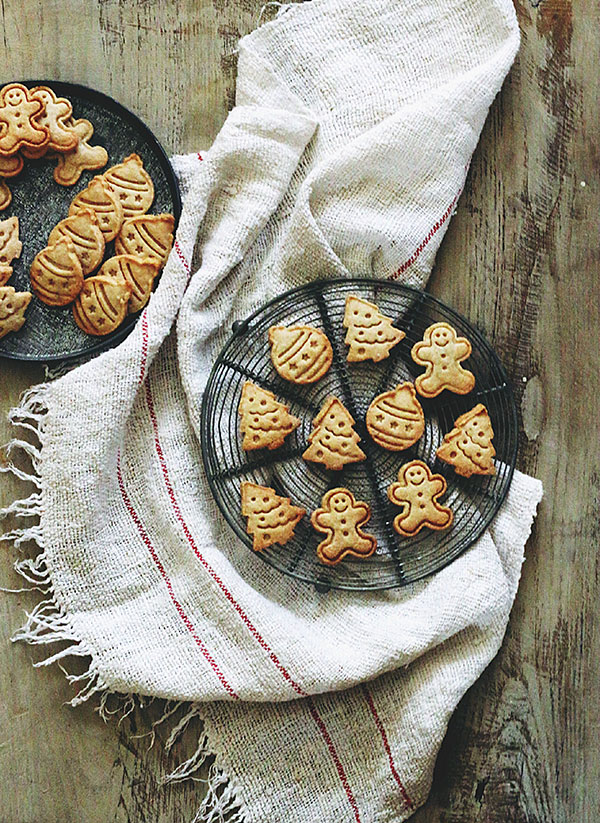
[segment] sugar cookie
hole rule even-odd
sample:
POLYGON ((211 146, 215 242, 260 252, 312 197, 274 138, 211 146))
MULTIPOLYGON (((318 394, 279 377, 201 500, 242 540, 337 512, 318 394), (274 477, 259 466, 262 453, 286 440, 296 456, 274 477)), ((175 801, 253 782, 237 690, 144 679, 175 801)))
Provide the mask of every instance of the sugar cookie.
POLYGON ((465 477, 469 477, 474 474, 479 475, 495 475, 495 470, 493 459, 496 453, 492 441, 494 433, 487 409, 483 404, 478 404, 472 409, 457 418, 454 424, 454 428, 444 437, 443 442, 436 452, 437 457, 447 463, 454 466, 456 473, 465 477))
POLYGON ((361 527, 371 518, 371 509, 364 501, 357 501, 347 488, 333 488, 322 497, 322 506, 314 511, 311 516, 311 522, 314 528, 328 536, 317 546, 317 556, 322 563, 333 566, 349 555, 361 558, 369 557, 374 553, 377 543, 376 538, 363 531, 361 527))
POLYGON ((370 359, 377 362, 388 357, 390 350, 406 336, 404 332, 393 327, 391 319, 380 312, 376 305, 354 295, 348 295, 346 299, 343 325, 348 329, 344 342, 350 347, 347 357, 348 362, 364 361, 370 359))
POLYGON ((74 215, 61 220, 52 230, 48 239, 48 245, 52 245, 62 236, 68 237, 72 242, 82 265, 84 275, 88 275, 97 268, 103 258, 105 247, 105 240, 99 227, 95 212, 89 209, 79 211, 74 215))
POLYGON ((353 427, 355 422, 353 418, 338 398, 333 397, 326 401, 321 410, 313 421, 313 429, 308 439, 310 444, 302 456, 305 460, 320 463, 330 470, 340 470, 347 464, 361 461, 365 459, 366 455, 358 445, 360 438, 353 427))
POLYGON ((135 217, 146 213, 154 201, 154 187, 151 177, 145 169, 141 158, 135 153, 125 158, 121 163, 110 168, 104 173, 103 177, 106 183, 115 193, 121 204, 125 218, 135 217))
POLYGON ((86 279, 80 293, 72 306, 73 316, 76 323, 86 334, 101 336, 108 334, 116 330, 127 314, 127 308, 131 291, 131 286, 123 280, 107 277, 100 275, 96 275, 86 279))
POLYGON ((379 395, 372 401, 367 412, 366 421, 367 430, 374 441, 384 448, 393 451, 400 451, 408 448, 419 440, 423 433, 425 424, 423 410, 417 398, 415 389, 412 383, 406 382, 398 385, 393 389, 379 395))
POLYGON ((301 421, 289 413, 289 407, 277 400, 273 393, 261 388, 250 381, 246 381, 243 387, 238 412, 241 419, 241 431, 244 436, 241 449, 247 451, 264 448, 273 449, 279 448, 290 433, 300 425, 301 421))
POLYGON ((330 368, 333 358, 333 353, 330 341, 324 333, 312 327, 303 325, 296 325, 291 327, 277 326, 271 327, 268 332, 269 341, 271 346, 271 359, 279 375, 289 381, 301 384, 313 383, 322 378, 330 368))
POLYGON ((161 267, 165 264, 173 243, 174 218, 171 214, 148 215, 144 214, 137 217, 129 218, 125 220, 121 229, 115 240, 115 250, 117 254, 132 254, 143 257, 147 256, 152 257, 159 261, 161 267))
POLYGON ((414 460, 400 467, 397 481, 388 488, 388 496, 391 502, 403 508, 403 512, 394 518, 394 528, 400 535, 409 537, 415 535, 425 526, 433 530, 447 529, 453 523, 453 514, 451 509, 440 504, 437 499, 447 491, 447 482, 441 474, 433 474, 428 466, 420 460, 414 460))
POLYGON ((426 373, 416 378, 415 385, 418 392, 424 397, 431 398, 436 396, 446 389, 458 394, 466 394, 472 390, 475 384, 475 376, 459 364, 470 356, 472 349, 470 342, 466 338, 458 337, 454 328, 445 322, 439 322, 427 327, 423 340, 412 347, 411 354, 412 358, 417 364, 426 366, 426 373))
POLYGON ((247 527, 247 532, 253 536, 253 547, 255 551, 260 551, 275 543, 283 545, 289 541, 294 535, 294 530, 297 524, 306 513, 305 509, 291 504, 291 499, 277 495, 274 489, 249 482, 242 482, 241 487, 242 515, 248 518, 247 527))
POLYGON ((73 244, 69 237, 63 236, 58 239, 56 243, 40 251, 36 256, 31 266, 30 275, 32 289, 38 298, 48 305, 55 306, 62 306, 71 303, 79 293, 83 285, 83 273, 81 263, 77 255, 73 244))
POLYGON ((75 196, 69 208, 69 216, 72 216, 85 209, 92 209, 96 215, 99 227, 104 237, 105 243, 113 240, 120 230, 124 219, 123 209, 114 191, 108 187, 102 176, 96 176, 90 182, 87 187, 75 196))

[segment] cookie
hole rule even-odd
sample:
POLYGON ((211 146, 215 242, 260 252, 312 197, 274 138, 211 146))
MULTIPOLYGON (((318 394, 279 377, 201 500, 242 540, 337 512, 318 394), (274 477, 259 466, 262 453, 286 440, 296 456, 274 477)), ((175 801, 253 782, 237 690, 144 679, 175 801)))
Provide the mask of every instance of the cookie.
POLYGON ((22 249, 22 243, 19 238, 19 219, 15 215, 0 222, 0 264, 4 265, 8 265, 16 258, 20 256, 22 249))
POLYGON ((413 346, 411 352, 412 359, 418 364, 426 366, 426 373, 417 377, 415 384, 417 391, 424 397, 433 398, 446 389, 458 394, 468 394, 475 386, 475 376, 459 364, 470 356, 472 349, 470 342, 466 338, 458 337, 454 328, 445 322, 439 322, 427 327, 423 340, 413 346))
POLYGON ((100 275, 96 275, 86 279, 72 309, 74 319, 79 328, 89 335, 103 336, 116 330, 126 316, 128 304, 131 293, 131 286, 123 280, 118 280, 114 278, 100 275))
POLYGON ((0 287, 5 285, 13 274, 13 270, 12 266, 4 264, 0 264, 0 287))
POLYGON ((11 83, 0 89, 0 154, 7 155, 13 154, 20 148, 24 146, 39 147, 48 143, 49 137, 49 132, 47 128, 35 122, 35 115, 39 114, 42 108, 42 103, 38 100, 31 99, 28 88, 18 83, 11 83))
POLYGON ((454 423, 454 427, 444 438, 442 444, 436 452, 437 457, 455 468, 455 472, 461 476, 469 477, 474 474, 479 475, 495 475, 495 468, 493 460, 496 453, 492 441, 494 434, 491 421, 487 410, 483 404, 477 404, 474 408, 458 417, 454 423))
POLYGON ((238 412, 241 418, 241 431, 244 436, 242 444, 242 450, 247 451, 264 448, 273 449, 279 448, 290 433, 300 425, 301 421, 289 413, 289 407, 278 401, 273 393, 257 386, 250 381, 246 381, 243 387, 238 412))
POLYGON ((315 382, 322 378, 330 368, 333 358, 331 343, 323 332, 309 326, 301 325, 296 325, 291 327, 277 326, 271 327, 268 332, 269 341, 271 346, 271 358, 276 370, 282 378, 295 383, 306 384, 315 382))
POLYGON ((275 543, 283 545, 289 541, 294 535, 294 530, 297 524, 306 513, 305 509, 291 504, 290 498, 281 497, 271 488, 265 487, 249 482, 242 482, 241 487, 242 513, 247 519, 247 532, 253 536, 253 550, 258 551, 262 550, 275 543))
POLYGON ((6 209, 10 204, 12 200, 12 193, 10 189, 4 180, 0 178, 0 211, 6 209))
POLYGON ((26 319, 24 313, 31 300, 32 296, 30 292, 16 292, 14 288, 10 286, 0 286, 0 338, 4 337, 7 333, 18 331, 23 325, 26 319))
POLYGON ((379 308, 374 304, 353 295, 348 295, 346 299, 343 326, 348 329, 344 342, 350 347, 347 357, 348 362, 357 362, 371 359, 376 363, 388 357, 390 350, 406 336, 404 332, 393 327, 391 319, 380 312, 379 308))
POLYGON ((161 214, 157 215, 143 215, 125 220, 121 229, 115 240, 115 250, 117 254, 131 254, 143 257, 151 257, 157 260, 162 268, 165 264, 173 243, 174 216, 168 214, 161 214))
POLYGON ((56 243, 40 251, 33 260, 30 271, 30 277, 32 289, 38 298, 48 305, 55 306, 63 306, 72 302, 79 293, 83 285, 83 273, 81 264, 72 242, 68 237, 64 236, 58 239, 56 243))
POLYGON ((323 496, 321 508, 316 509, 311 516, 311 522, 314 528, 327 536, 317 547, 317 556, 322 563, 332 566, 337 564, 348 555, 363 558, 369 557, 374 553, 377 543, 376 538, 363 531, 361 527, 371 518, 371 510, 368 504, 362 501, 356 501, 352 493, 346 488, 335 488, 330 490, 323 496))
POLYGON ((46 86, 38 86, 29 90, 29 97, 40 102, 43 108, 33 119, 37 126, 45 127, 48 131, 49 137, 46 149, 61 152, 66 152, 76 148, 79 138, 67 124, 72 114, 72 104, 65 98, 57 97, 52 89, 46 86))
POLYGON ((22 171, 24 164, 24 160, 20 153, 17 153, 9 156, 0 155, 0 177, 9 178, 16 176, 22 171))
POLYGON ((62 236, 66 236, 72 241, 82 266, 84 276, 89 274, 96 269, 102 260, 105 248, 105 242, 97 220, 96 214, 89 208, 78 212, 74 215, 61 220, 52 230, 48 239, 48 245, 52 245, 62 236))
POLYGON ((116 194, 121 204, 125 218, 135 217, 146 213, 154 201, 154 186, 152 180, 143 165, 142 159, 135 153, 125 158, 123 162, 108 169, 103 176, 106 183, 116 194))
POLYGON ((114 191, 107 186, 102 176, 95 176, 87 187, 76 195, 69 208, 69 216, 72 216, 85 209, 91 209, 96 215, 99 227, 104 237, 105 242, 109 242, 115 238, 121 228, 124 218, 123 209, 114 191))
POLYGON ((59 185, 66 186, 74 185, 79 179, 83 170, 96 170, 104 167, 108 161, 108 152, 101 146, 92 146, 88 144, 94 132, 94 128, 90 121, 83 119, 74 120, 71 118, 65 125, 78 139, 76 147, 67 153, 51 153, 58 161, 53 173, 54 179, 59 185))
POLYGON ((309 436, 309 445, 302 456, 305 460, 320 463, 330 470, 340 470, 347 464, 361 461, 365 459, 366 455, 358 445, 360 438, 353 427, 355 421, 339 399, 333 397, 326 401, 318 415, 313 419, 313 430, 309 436))
POLYGON ((401 466, 398 475, 398 482, 392 483, 388 489, 389 500, 394 504, 404 509, 394 520, 394 528, 400 535, 408 537, 415 535, 424 527, 434 530, 442 530, 447 528, 453 523, 453 513, 451 509, 440 504, 437 500, 447 491, 447 482, 441 474, 433 474, 428 466, 420 460, 414 460, 401 466))
POLYGON ((139 311, 145 306, 149 299, 155 278, 159 271, 159 264, 154 258, 142 258, 132 255, 117 255, 106 260, 97 274, 123 280, 131 286, 131 294, 128 307, 128 313, 131 314, 139 311))
POLYGON ((374 441, 383 448, 393 451, 400 451, 408 448, 418 441, 424 432, 425 421, 422 408, 417 398, 415 389, 412 383, 406 382, 398 385, 393 389, 379 395, 372 401, 367 412, 366 421, 367 430, 374 441))

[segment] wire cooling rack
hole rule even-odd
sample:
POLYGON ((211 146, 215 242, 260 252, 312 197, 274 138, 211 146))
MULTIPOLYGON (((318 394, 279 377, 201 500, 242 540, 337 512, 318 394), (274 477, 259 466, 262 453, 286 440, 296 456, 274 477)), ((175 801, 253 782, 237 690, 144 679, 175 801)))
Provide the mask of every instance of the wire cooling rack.
POLYGON ((214 364, 203 399, 201 427, 202 452, 208 480, 220 510, 241 541, 252 551, 252 537, 246 533, 246 520, 241 513, 240 485, 244 480, 269 487, 308 511, 295 530, 295 536, 285 546, 272 545, 256 556, 287 575, 314 584, 320 592, 332 588, 363 591, 391 588, 410 584, 444 567, 470 546, 489 525, 508 492, 514 470, 518 441, 518 425, 515 401, 505 371, 488 342, 467 320, 426 292, 392 282, 362 278, 317 281, 285 293, 266 304, 247 319, 234 324, 233 333, 214 364), (445 320, 472 343, 473 353, 463 365, 475 374, 475 390, 463 396, 444 391, 434 399, 418 397, 425 415, 425 433, 415 445, 401 452, 387 451, 376 444, 366 432, 365 417, 372 398, 401 382, 412 381, 425 370, 413 362, 409 352, 430 324, 445 320), (368 559, 347 558, 333 568, 322 565, 315 551, 323 536, 310 525, 310 513, 321 505, 322 494, 335 486, 345 486, 359 499, 370 503, 372 516, 364 528, 377 538, 377 552, 368 559), (423 529, 415 537, 403 538, 393 530, 393 519, 401 510, 388 501, 387 487, 396 480, 401 464, 418 458, 445 477, 449 489, 440 502, 454 510, 454 524, 446 532, 423 529), (282 379, 272 364, 268 339, 269 326, 303 324, 323 330, 331 341, 334 357, 329 372, 315 384, 301 386, 282 379), (434 454, 457 417, 480 402, 486 406, 494 429, 496 475, 463 478, 434 454), (366 460, 335 471, 302 459, 314 418, 326 399, 337 395, 354 418, 366 460), (242 388, 247 379, 274 393, 302 422, 278 450, 242 451, 238 409, 242 388), (343 321, 346 296, 352 294, 375 303, 407 335, 382 362, 348 363, 343 321))

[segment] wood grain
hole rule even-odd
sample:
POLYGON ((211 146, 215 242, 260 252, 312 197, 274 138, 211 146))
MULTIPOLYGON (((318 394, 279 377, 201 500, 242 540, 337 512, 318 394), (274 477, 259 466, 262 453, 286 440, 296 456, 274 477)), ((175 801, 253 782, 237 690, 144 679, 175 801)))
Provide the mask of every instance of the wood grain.
MULTIPOLYGON (((599 674, 598 501, 600 496, 598 339, 600 299, 598 280, 600 53, 598 5, 590 0, 517 0, 517 10, 524 38, 518 59, 490 113, 464 191, 438 258, 431 289, 474 321, 495 345, 514 383, 522 417, 519 467, 543 479, 546 494, 530 541, 517 600, 502 651, 463 700, 452 720, 438 761, 431 800, 414 816, 414 823, 595 823, 600 817, 599 674)), ((199 150, 211 143, 234 100, 237 38, 256 26, 263 0, 102 0, 96 4, 67 0, 41 2, 2 0, 0 11, 3 34, 0 49, 7 77, 44 77, 83 82, 115 96, 149 123, 169 151, 199 150)), ((63 705, 72 692, 57 666, 39 673, 30 664, 42 656, 36 649, 7 643, 23 609, 31 609, 38 595, 27 592, 0 599, 0 820, 4 823, 141 823, 191 820, 203 793, 199 783, 160 788, 156 778, 193 750, 197 729, 192 729, 169 757, 159 743, 148 751, 148 738, 131 738, 131 731, 147 732, 161 707, 137 710, 120 727, 102 722, 89 705, 75 710, 63 705)), ((21 391, 43 377, 41 369, 0 362, 0 413, 15 404, 21 391)), ((20 587, 11 551, 0 551, 0 586, 20 587)), ((22 490, 13 479, 2 479, 0 506, 22 490)), ((2 413, 0 440, 10 435, 2 413)))

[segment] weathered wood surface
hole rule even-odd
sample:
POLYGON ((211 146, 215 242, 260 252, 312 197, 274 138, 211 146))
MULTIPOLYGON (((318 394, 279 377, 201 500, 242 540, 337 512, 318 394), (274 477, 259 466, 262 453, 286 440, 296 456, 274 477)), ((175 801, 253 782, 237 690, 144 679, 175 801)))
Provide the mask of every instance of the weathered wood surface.
MULTIPOLYGON (((492 110, 473 160, 467 185, 438 258, 431 289, 478 324, 497 348, 513 380, 522 415, 519 467, 543 479, 546 494, 528 548, 519 592, 501 653, 464 699, 452 720, 437 766, 432 798, 414 817, 415 823, 596 823, 600 818, 599 686, 600 678, 598 559, 599 437, 599 288, 598 284, 600 19, 594 0, 517 0, 523 43, 517 62, 492 110)), ((235 43, 257 24, 263 0, 104 0, 96 4, 70 0, 3 0, 0 9, 3 37, 0 48, 5 77, 44 77, 80 81, 112 94, 143 117, 170 151, 196 150, 210 144, 232 104, 235 82, 235 43)), ((202 784, 192 783, 160 788, 155 780, 193 746, 193 732, 167 757, 160 743, 148 750, 148 738, 131 738, 130 731, 146 732, 159 708, 137 711, 120 726, 103 723, 88 705, 75 710, 63 705, 72 692, 57 666, 39 673, 30 664, 42 656, 33 648, 7 643, 22 608, 31 608, 38 595, 28 593, 0 597, 0 817, 1 823, 143 823, 191 819, 202 795, 202 784)), ((0 362, 0 440, 9 439, 3 412, 16 402, 21 391, 42 377, 41 369, 0 362)), ((0 586, 21 585, 12 569, 14 550, 0 551, 0 586)), ((0 506, 21 490, 16 481, 1 479, 0 506)))

